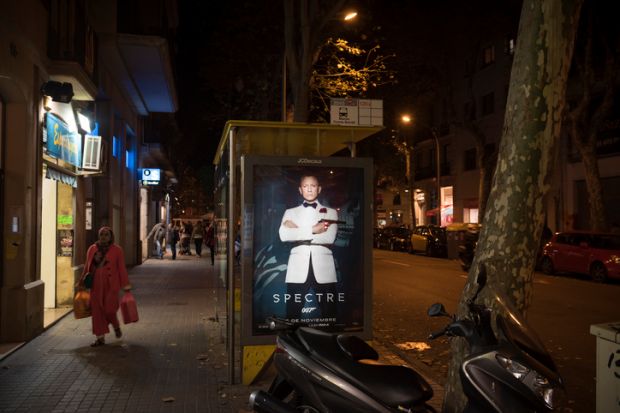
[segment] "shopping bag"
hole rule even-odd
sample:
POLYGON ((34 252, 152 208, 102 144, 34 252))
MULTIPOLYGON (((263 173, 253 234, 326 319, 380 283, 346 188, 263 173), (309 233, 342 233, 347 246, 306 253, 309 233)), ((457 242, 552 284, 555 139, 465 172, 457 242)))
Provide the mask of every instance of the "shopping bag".
POLYGON ((133 322, 137 322, 139 319, 138 315, 137 306, 135 299, 131 292, 127 291, 124 294, 121 300, 121 308, 122 316, 124 324, 128 324, 133 322))
POLYGON ((73 303, 74 313, 75 318, 78 319, 86 318, 91 316, 90 297, 89 291, 85 290, 78 290, 75 295, 73 303))

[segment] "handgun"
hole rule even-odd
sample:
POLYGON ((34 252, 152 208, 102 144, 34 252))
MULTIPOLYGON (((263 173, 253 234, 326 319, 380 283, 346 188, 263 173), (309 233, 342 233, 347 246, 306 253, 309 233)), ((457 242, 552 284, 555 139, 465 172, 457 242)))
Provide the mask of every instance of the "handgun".
POLYGON ((317 222, 321 223, 336 224, 345 224, 346 222, 347 221, 337 220, 325 219, 321 219, 317 222))

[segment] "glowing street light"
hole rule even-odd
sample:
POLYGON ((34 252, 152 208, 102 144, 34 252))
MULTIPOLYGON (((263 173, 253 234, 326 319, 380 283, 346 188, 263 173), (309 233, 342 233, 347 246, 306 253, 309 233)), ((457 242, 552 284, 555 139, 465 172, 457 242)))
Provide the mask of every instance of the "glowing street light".
MULTIPOLYGON (((422 123, 417 122, 419 125, 426 128, 430 130, 434 140, 435 145, 436 161, 436 180, 437 202, 437 221, 439 227, 441 224, 441 175, 440 160, 441 162, 440 153, 440 149, 439 138, 436 129, 432 127, 422 123)), ((411 124, 413 121, 413 117, 408 114, 403 114, 401 117, 401 121, 405 124, 411 124)))
POLYGON ((345 21, 349 21, 355 19, 357 16, 357 12, 355 11, 351 11, 347 13, 344 18, 345 21))

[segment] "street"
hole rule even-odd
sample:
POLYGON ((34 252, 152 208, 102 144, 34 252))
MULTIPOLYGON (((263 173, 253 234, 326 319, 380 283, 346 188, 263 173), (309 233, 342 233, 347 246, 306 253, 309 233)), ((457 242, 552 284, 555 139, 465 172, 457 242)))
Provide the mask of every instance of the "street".
MULTIPOLYGON (((432 342, 425 341, 428 334, 444 326, 446 319, 431 319, 426 316, 427 307, 436 302, 442 302, 449 313, 455 311, 467 274, 462 271, 457 261, 374 249, 374 303, 373 316, 375 339, 385 345, 405 359, 422 366, 423 373, 439 382, 444 383, 450 356, 448 338, 441 338, 432 342), (427 350, 405 349, 415 347, 423 347, 424 341, 431 346, 427 350)), ((595 403, 596 349, 596 338, 589 333, 591 324, 620 320, 620 308, 617 304, 620 284, 597 284, 587 279, 569 275, 551 276, 536 272, 534 280, 534 293, 532 306, 528 311, 527 319, 551 353, 566 383, 567 399, 566 412, 591 412, 595 403)))

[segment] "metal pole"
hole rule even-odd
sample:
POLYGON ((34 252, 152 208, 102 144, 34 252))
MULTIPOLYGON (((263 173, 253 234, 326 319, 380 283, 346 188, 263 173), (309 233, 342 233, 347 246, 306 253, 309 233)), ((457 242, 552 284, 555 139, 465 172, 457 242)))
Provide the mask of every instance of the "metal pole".
POLYGON ((436 168, 437 202, 437 225, 441 227, 441 184, 440 180, 441 176, 440 158, 440 147, 438 137, 436 132, 434 128, 431 128, 432 133, 435 141, 436 149, 436 168))
POLYGON ((230 385, 234 384, 235 376, 235 372, 234 363, 235 359, 234 320, 235 316, 234 311, 235 288, 234 277, 234 229, 235 221, 234 223, 235 187, 236 172, 235 159, 234 129, 231 129, 229 137, 229 188, 228 201, 229 199, 228 212, 227 267, 227 274, 228 280, 227 285, 228 291, 227 314, 227 331, 228 353, 228 381, 230 385))
POLYGON ((286 53, 286 49, 285 51, 283 60, 282 73, 282 122, 287 122, 287 72, 286 53))

